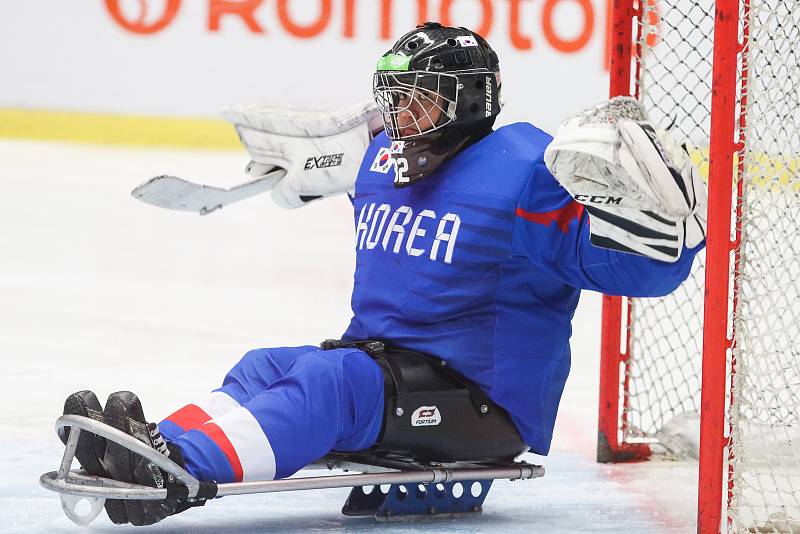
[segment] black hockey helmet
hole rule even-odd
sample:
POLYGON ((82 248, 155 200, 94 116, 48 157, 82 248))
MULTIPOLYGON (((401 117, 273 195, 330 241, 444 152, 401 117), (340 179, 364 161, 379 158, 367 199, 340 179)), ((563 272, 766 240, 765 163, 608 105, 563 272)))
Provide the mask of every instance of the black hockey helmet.
POLYGON ((482 37, 464 27, 447 27, 429 21, 401 37, 379 61, 373 82, 374 97, 382 113, 387 134, 393 141, 390 155, 396 162, 395 185, 399 187, 408 185, 429 175, 443 162, 467 146, 489 133, 501 108, 499 62, 496 54, 482 37))

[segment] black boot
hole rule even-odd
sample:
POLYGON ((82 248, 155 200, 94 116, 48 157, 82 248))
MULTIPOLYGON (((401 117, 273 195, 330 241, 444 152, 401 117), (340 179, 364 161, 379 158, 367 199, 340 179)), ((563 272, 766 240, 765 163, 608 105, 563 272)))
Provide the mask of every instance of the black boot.
MULTIPOLYGON (((104 459, 106 448, 106 439, 83 430, 78 441, 75 456, 83 469, 90 475, 102 477, 111 478, 104 464, 104 459)), ((84 390, 72 394, 65 400, 63 414, 68 415, 77 415, 89 418, 103 422, 103 409, 94 392, 84 390)), ((105 509, 111 521, 117 524, 129 523, 123 501, 106 499, 105 504, 105 509)), ((59 429, 58 434, 62 442, 66 445, 70 432, 70 427, 59 429)))
MULTIPOLYGON (((105 423, 134 437, 157 450, 182 467, 184 463, 179 450, 175 447, 165 443, 156 424, 146 422, 139 399, 132 392, 120 391, 109 396, 103 414, 103 419, 105 423)), ((175 479, 144 458, 109 440, 106 445, 105 464, 113 479, 151 487, 166 488, 177 485, 175 479)), ((190 506, 185 500, 169 498, 157 501, 149 500, 142 501, 128 500, 124 501, 128 520, 135 526, 148 525, 159 522, 166 517, 184 510, 190 506)), ((206 501, 201 501, 190 505, 201 505, 206 501)))

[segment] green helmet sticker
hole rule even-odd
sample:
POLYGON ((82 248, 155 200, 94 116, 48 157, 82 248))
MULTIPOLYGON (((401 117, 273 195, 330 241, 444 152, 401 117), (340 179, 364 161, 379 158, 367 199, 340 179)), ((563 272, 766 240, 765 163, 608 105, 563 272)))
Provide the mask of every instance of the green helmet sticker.
POLYGON ((411 56, 390 53, 382 56, 377 65, 377 71, 408 71, 411 60, 411 56))

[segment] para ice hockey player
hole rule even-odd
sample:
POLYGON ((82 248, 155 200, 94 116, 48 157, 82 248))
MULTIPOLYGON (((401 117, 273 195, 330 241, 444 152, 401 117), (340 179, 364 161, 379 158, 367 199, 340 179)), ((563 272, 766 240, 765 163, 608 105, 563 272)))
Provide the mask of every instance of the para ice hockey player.
MULTIPOLYGON (((705 191, 686 155, 657 134, 634 99, 614 99, 565 120, 555 139, 528 122, 492 129, 501 107, 501 80, 497 55, 483 38, 466 29, 428 23, 407 33, 380 59, 374 78, 375 104, 326 115, 239 106, 228 111, 254 161, 247 170, 255 176, 273 176, 273 199, 289 208, 336 193, 351 192, 354 209, 356 262, 350 326, 340 339, 313 346, 255 349, 244 355, 214 392, 175 411, 158 425, 147 422, 138 398, 128 391, 111 394, 104 407, 89 390, 67 398, 64 412, 97 418, 153 446, 201 481, 230 482, 284 478, 331 451, 393 452, 424 460, 445 461, 512 458, 527 450, 547 455, 559 402, 570 367, 570 323, 582 289, 629 296, 659 296, 671 292, 687 277, 694 257, 703 244, 705 191)), ((81 434, 76 456, 88 473, 155 487, 175 484, 159 468, 117 444, 81 434)), ((161 501, 106 501, 107 512, 114 523, 150 524, 204 501, 186 502, 177 497, 161 501)))

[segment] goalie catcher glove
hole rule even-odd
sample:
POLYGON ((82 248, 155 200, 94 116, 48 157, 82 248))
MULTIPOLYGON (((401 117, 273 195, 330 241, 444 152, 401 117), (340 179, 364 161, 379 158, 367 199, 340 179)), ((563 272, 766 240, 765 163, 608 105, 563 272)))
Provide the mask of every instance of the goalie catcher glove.
POLYGON ((253 177, 258 179, 280 169, 286 170, 286 175, 278 180, 272 189, 272 199, 283 208, 296 208, 319 198, 352 192, 358 170, 364 154, 374 134, 383 129, 382 120, 374 102, 369 101, 334 112, 313 112, 252 105, 237 105, 223 109, 223 114, 235 127, 241 141, 253 160, 246 170, 253 177))
POLYGON ((638 101, 630 97, 618 97, 586 109, 564 121, 545 153, 545 162, 549 170, 576 201, 584 205, 589 213, 591 242, 596 246, 642 255, 666 262, 677 262, 684 246, 694 248, 705 238, 706 189, 684 147, 678 146, 669 135, 658 135, 638 101))

